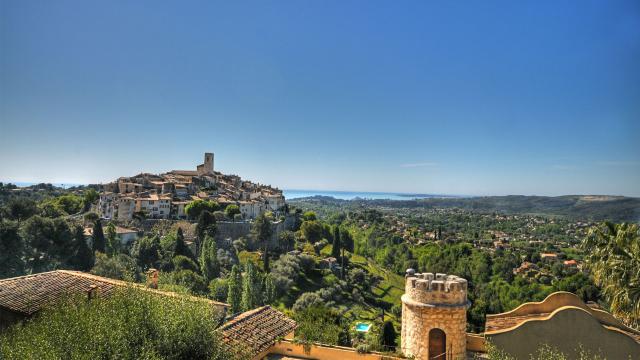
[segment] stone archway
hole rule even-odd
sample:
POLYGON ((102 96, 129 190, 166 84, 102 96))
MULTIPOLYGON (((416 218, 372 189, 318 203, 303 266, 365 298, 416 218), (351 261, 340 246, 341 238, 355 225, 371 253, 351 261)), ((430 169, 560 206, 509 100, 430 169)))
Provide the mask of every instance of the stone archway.
POLYGON ((444 331, 438 328, 432 328, 429 333, 429 360, 446 360, 446 335, 444 331))

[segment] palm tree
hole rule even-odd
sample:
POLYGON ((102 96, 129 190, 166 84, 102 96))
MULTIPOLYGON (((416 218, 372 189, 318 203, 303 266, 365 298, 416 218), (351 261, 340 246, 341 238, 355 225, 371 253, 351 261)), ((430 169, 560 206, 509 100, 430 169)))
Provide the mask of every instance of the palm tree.
POLYGON ((586 252, 586 264, 593 275, 596 284, 602 288, 602 293, 610 305, 612 313, 631 326, 637 327, 640 323, 640 234, 638 224, 615 224, 608 222, 604 222, 590 229, 588 235, 583 241, 583 247, 586 252))

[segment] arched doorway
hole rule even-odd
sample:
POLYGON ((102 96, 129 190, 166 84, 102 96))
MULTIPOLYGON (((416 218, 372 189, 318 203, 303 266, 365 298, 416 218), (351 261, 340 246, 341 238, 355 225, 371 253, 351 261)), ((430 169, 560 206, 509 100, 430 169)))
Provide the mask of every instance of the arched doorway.
POLYGON ((429 331, 429 360, 446 360, 446 335, 444 331, 438 328, 435 328, 429 331))

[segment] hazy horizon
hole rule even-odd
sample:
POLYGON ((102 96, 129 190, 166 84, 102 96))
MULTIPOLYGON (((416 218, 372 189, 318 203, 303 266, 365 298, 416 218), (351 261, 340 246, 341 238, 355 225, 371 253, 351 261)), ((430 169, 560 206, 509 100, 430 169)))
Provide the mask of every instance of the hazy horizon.
POLYGON ((99 183, 144 172, 159 173, 175 169, 195 169, 204 152, 215 152, 215 169, 283 189, 477 195, 535 195, 598 194, 640 197, 640 46, 640 2, 628 0, 607 1, 442 3, 417 1, 389 3, 347 1, 318 3, 287 1, 251 3, 205 2, 188 3, 65 1, 8 1, 0 1, 0 179, 16 182, 99 183))

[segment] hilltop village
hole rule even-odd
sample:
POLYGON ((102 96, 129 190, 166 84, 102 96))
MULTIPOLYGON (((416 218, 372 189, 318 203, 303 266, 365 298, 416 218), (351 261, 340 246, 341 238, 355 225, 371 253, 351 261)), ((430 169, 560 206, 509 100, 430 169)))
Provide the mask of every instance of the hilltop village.
POLYGON ((244 220, 253 219, 263 212, 270 211, 277 216, 285 209, 285 200, 281 190, 267 185, 257 184, 242 179, 236 175, 226 175, 214 170, 214 153, 204 153, 204 163, 197 166, 196 170, 174 170, 159 175, 143 173, 130 177, 122 177, 113 182, 101 185, 100 199, 96 209, 101 218, 123 221, 131 220, 135 214, 154 219, 186 219, 185 206, 195 200, 211 200, 216 202, 223 208, 229 205, 237 205, 240 211, 239 218, 244 220))

